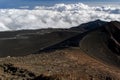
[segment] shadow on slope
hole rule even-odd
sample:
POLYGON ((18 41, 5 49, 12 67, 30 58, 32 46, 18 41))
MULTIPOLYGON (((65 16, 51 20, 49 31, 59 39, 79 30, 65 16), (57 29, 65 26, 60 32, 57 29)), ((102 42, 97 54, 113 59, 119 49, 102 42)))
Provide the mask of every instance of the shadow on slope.
POLYGON ((60 49, 73 46, 79 46, 78 43, 79 45, 79 40, 83 39, 82 38, 86 33, 86 32, 91 30, 97 27, 97 24, 99 28, 101 24, 102 26, 105 22, 98 20, 96 21, 95 21, 80 25, 80 26, 69 29, 49 29, 33 30, 28 30, 14 31, 0 32, 0 57, 13 56, 21 56, 33 53, 35 53, 43 51, 48 51, 58 49, 60 49), (80 29, 80 27, 84 28, 84 30, 80 29))
POLYGON ((48 30, 45 32, 39 31, 27 32, 21 31, 21 33, 17 32, 8 32, 8 33, 6 32, 0 33, 1 34, 0 37, 1 37, 0 40, 0 57, 13 56, 20 56, 30 54, 35 52, 46 47, 56 44, 69 38, 77 34, 77 32, 71 32, 62 30, 56 31, 58 30, 54 31, 48 30))
POLYGON ((103 25, 107 23, 108 22, 105 22, 100 20, 97 20, 93 21, 79 25, 80 26, 73 27, 67 30, 70 32, 78 32, 76 35, 72 36, 69 38, 56 44, 51 45, 42 49, 37 52, 39 53, 40 52, 44 52, 53 51, 57 49, 61 49, 71 47, 79 47, 79 43, 80 41, 85 35, 94 30, 97 28, 99 28, 103 25))

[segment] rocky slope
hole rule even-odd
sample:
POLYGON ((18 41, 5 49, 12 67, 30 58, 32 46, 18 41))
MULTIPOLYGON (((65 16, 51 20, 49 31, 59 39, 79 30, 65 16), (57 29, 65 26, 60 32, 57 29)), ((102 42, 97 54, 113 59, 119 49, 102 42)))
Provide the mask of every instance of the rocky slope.
POLYGON ((119 69, 115 67, 109 66, 97 60, 92 58, 87 55, 81 50, 78 48, 67 48, 69 49, 57 50, 52 52, 44 53, 33 55, 29 55, 25 57, 21 57, 1 58, 0 61, 0 78, 4 80, 25 80, 118 80, 120 79, 119 74, 120 76, 120 71, 119 69))
POLYGON ((103 22, 99 20, 81 25, 82 27, 78 26, 70 29, 49 29, 25 31, 5 32, 1 32, 0 35, 0 56, 5 58, 0 58, 0 79, 3 80, 120 80, 120 34, 119 36, 120 30, 120 23, 116 21, 108 22, 103 22), (11 56, 18 56, 20 57, 9 57, 11 56), (22 55, 28 55, 26 56, 21 56, 22 55))
POLYGON ((120 50, 119 52, 120 48, 119 44, 120 42, 120 34, 119 36, 120 30, 120 23, 118 22, 110 22, 100 28, 91 32, 84 37, 80 43, 80 47, 89 55, 100 60, 109 64, 111 64, 119 67, 120 65, 120 50))

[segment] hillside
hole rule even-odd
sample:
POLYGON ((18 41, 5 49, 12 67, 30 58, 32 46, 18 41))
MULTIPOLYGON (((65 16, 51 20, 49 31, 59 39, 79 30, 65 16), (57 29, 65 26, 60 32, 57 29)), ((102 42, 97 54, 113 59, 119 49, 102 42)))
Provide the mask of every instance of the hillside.
POLYGON ((30 55, 25 57, 18 57, 4 58, 0 59, 0 78, 4 80, 12 80, 10 79, 16 80, 20 79, 21 80, 58 80, 118 80, 120 79, 119 74, 120 76, 120 70, 117 68, 109 66, 97 60, 92 58, 87 55, 81 50, 78 48, 67 48, 69 49, 57 50, 52 52, 48 52, 34 55, 30 55))
POLYGON ((101 60, 106 63, 114 65, 119 67, 120 65, 120 55, 119 57, 120 50, 119 52, 120 48, 119 44, 120 42, 120 34, 119 36, 120 31, 119 26, 120 28, 120 23, 118 22, 111 22, 107 23, 107 24, 102 27, 104 28, 100 28, 96 30, 91 32, 84 37, 80 43, 80 45, 81 49, 82 49, 89 55, 97 59, 101 60))
POLYGON ((109 22, 105 22, 98 20, 96 21, 95 21, 80 25, 79 26, 68 29, 49 29, 33 30, 29 30, 6 32, 0 32, 0 63, 0 79, 3 80, 120 80, 120 27, 120 22, 115 21, 109 22))

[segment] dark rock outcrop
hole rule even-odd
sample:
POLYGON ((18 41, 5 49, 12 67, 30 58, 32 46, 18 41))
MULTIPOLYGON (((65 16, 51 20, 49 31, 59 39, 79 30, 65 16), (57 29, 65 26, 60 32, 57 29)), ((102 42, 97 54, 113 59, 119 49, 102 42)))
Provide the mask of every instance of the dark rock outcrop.
POLYGON ((114 21, 112 22, 107 25, 106 26, 106 30, 109 36, 108 45, 108 46, 112 51, 118 55, 120 55, 120 23, 116 21, 114 21))

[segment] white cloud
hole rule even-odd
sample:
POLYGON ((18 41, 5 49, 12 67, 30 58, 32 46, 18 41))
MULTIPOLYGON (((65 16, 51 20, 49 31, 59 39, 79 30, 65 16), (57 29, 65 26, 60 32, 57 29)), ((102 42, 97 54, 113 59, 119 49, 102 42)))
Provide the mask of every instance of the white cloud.
POLYGON ((12 30, 29 29, 34 29, 49 28, 68 28, 79 25, 83 23, 84 23, 98 19, 104 20, 106 21, 110 21, 115 20, 120 21, 120 5, 119 7, 109 6, 105 6, 91 7, 87 5, 80 3, 76 4, 57 4, 51 7, 40 6, 36 6, 35 9, 31 10, 23 9, 0 9, 0 31, 12 30))

